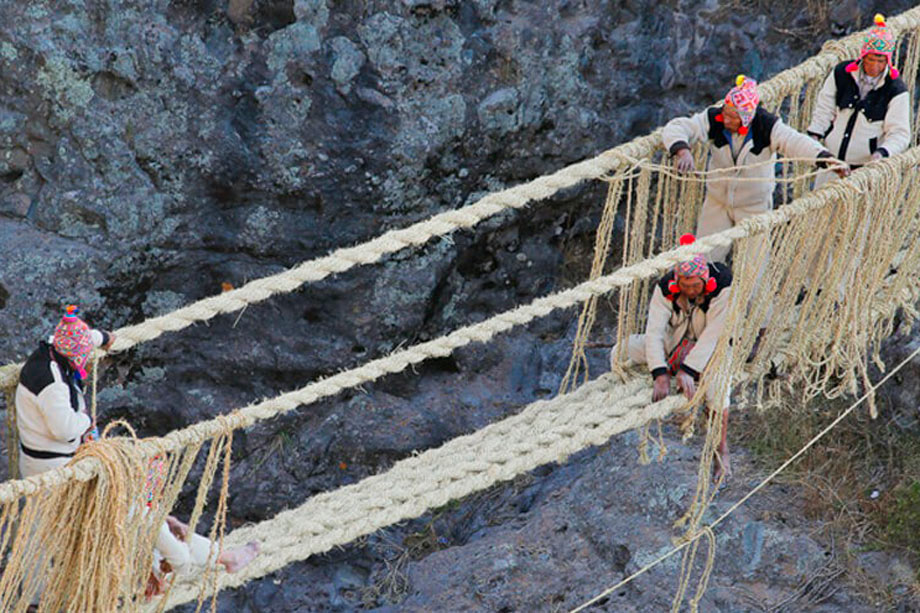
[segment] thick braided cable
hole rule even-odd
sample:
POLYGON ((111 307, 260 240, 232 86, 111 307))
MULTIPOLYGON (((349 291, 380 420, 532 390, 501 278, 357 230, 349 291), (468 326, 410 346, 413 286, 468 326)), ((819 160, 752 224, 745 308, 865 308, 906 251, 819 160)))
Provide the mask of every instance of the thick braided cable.
MULTIPOLYGON (((298 508, 282 512, 270 520, 235 530, 227 536, 227 547, 255 540, 261 543, 262 554, 249 566, 235 574, 220 573, 219 589, 235 587, 301 560, 403 520, 420 516, 429 509, 443 505, 550 462, 559 462, 587 446, 604 444, 612 435, 636 428, 651 420, 662 418, 686 402, 682 396, 673 396, 652 405, 647 375, 640 375, 621 385, 613 375, 606 374, 569 394, 531 404, 520 413, 490 425, 472 434, 456 438, 440 447, 399 461, 388 471, 334 491, 317 495, 298 508)), ((169 597, 166 609, 197 598, 197 581, 192 577, 175 584, 169 597)))

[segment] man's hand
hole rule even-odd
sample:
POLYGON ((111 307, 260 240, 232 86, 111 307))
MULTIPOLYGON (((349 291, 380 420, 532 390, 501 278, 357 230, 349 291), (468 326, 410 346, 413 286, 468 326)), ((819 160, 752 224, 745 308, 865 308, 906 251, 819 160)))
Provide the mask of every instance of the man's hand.
POLYGON ((831 166, 832 171, 837 174, 841 178, 845 178, 851 174, 851 170, 848 164, 844 163, 838 163, 831 166))
POLYGON ((657 376, 654 381, 652 396, 652 401, 657 402, 667 397, 670 392, 670 376, 666 373, 657 376))
POLYGON ((188 525, 182 522, 172 515, 167 515, 166 522, 170 531, 178 540, 185 541, 188 534, 188 525))
POLYGON ((689 374, 682 370, 678 370, 676 377, 677 377, 677 386, 684 394, 688 400, 692 399, 696 392, 696 382, 691 374, 689 374))
POLYGON ((882 153, 878 151, 876 151, 872 153, 871 158, 872 161, 879 161, 883 159, 884 159, 884 157, 882 153))
POLYGON ((679 173, 686 174, 695 170, 695 166, 692 155, 689 149, 680 149, 675 156, 674 163, 676 169, 679 173))

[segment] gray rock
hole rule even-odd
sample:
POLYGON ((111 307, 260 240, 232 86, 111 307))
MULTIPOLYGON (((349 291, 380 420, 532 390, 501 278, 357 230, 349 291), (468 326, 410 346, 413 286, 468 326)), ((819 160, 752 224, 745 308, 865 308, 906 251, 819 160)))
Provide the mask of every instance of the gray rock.
POLYGON ((520 101, 517 90, 513 88, 504 88, 491 93, 477 106, 479 119, 485 129, 506 133, 515 130, 520 121, 519 107, 520 101))
POLYGON ((334 58, 331 75, 341 93, 346 94, 350 93, 352 80, 357 76, 366 59, 364 55, 352 41, 345 37, 336 37, 330 41, 332 46, 334 58))

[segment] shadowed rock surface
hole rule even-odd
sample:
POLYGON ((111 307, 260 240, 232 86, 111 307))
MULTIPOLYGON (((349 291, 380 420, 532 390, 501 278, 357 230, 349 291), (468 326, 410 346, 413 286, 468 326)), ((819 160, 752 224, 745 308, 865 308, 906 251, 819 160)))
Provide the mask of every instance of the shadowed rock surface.
MULTIPOLYGON (((109 329, 133 323, 311 258, 475 200, 488 192, 526 181, 648 132, 671 117, 719 99, 738 72, 765 78, 818 52, 822 41, 864 25, 875 10, 895 14, 911 2, 841 2, 825 18, 804 1, 783 7, 729 2, 454 1, 198 0, 50 1, 0 4, 0 215, 0 354, 4 362, 24 358, 52 328, 66 302, 78 302, 91 323, 109 329)), ((301 385, 532 300, 584 278, 603 195, 602 185, 586 185, 423 247, 142 345, 107 362, 100 402, 103 420, 125 416, 144 434, 160 434, 301 385)), ((663 465, 636 466, 634 437, 624 435, 602 450, 588 450, 563 467, 550 467, 424 518, 372 535, 365 544, 316 557, 220 597, 221 611, 474 610, 527 611, 568 609, 662 551, 694 481, 694 448, 674 443, 663 465)), ((312 496, 387 469, 394 461, 482 427, 558 390, 574 332, 574 312, 566 312, 372 385, 255 427, 236 437, 230 508, 232 525, 263 520, 312 496)), ((822 560, 824 549, 790 510, 785 521, 746 508, 722 532, 707 610, 748 610, 784 600, 822 560)), ((661 610, 674 592, 673 569, 641 579, 606 605, 606 610, 661 610)), ((843 589, 819 610, 872 610, 854 592, 843 589)), ((748 475, 719 499, 716 510, 740 496, 748 475)), ((594 373, 606 368, 602 349, 592 352, 594 373)), ((763 502, 765 509, 785 508, 780 494, 763 502)))

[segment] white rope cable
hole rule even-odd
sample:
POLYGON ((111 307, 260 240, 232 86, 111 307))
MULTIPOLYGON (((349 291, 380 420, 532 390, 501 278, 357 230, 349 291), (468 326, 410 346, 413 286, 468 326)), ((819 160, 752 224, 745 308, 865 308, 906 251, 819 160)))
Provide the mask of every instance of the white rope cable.
MULTIPOLYGON (((279 569, 293 562, 347 543, 389 525, 424 514, 428 509, 440 506, 550 462, 559 462, 590 445, 601 445, 615 434, 639 427, 651 420, 662 418, 687 402, 682 396, 673 396, 651 405, 651 390, 647 373, 620 385, 609 372, 567 395, 532 403, 520 413, 490 425, 472 434, 456 438, 439 447, 399 461, 388 471, 342 488, 315 496, 297 508, 281 512, 273 518, 252 526, 237 528, 226 537, 226 546, 233 547, 255 540, 261 543, 262 554, 251 564, 236 574, 220 573, 219 589, 235 587, 279 569)), ((194 576, 175 584, 169 596, 167 608, 196 599, 199 589, 194 576)))

